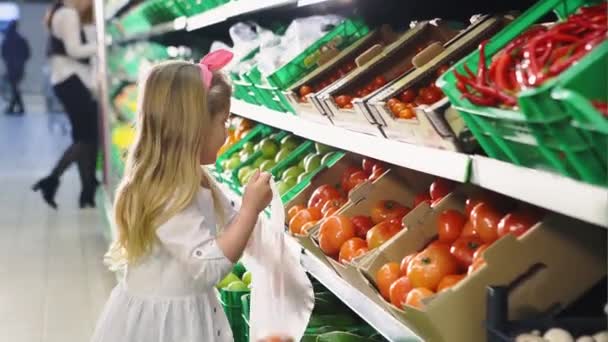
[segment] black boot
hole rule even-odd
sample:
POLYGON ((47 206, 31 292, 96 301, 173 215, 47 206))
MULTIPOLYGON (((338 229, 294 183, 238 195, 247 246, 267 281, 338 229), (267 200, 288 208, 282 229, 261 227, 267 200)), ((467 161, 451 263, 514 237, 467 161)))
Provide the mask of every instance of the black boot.
POLYGON ((87 189, 83 189, 81 193, 79 201, 80 207, 82 209, 84 209, 88 207, 95 208, 96 206, 95 202, 95 198, 96 190, 100 183, 97 179, 94 179, 94 181, 92 187, 88 187, 87 189))
POLYGON ((58 188, 59 184, 59 180, 57 177, 49 176, 48 177, 41 179, 31 188, 35 191, 41 190, 43 198, 47 204, 53 208, 53 209, 57 209, 57 205, 54 198, 58 188))

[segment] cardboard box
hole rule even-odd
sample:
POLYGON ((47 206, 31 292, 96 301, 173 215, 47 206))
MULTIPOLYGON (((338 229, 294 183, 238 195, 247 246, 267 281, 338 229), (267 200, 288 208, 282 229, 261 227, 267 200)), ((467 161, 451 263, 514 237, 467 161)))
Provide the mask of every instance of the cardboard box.
POLYGON ((410 71, 413 67, 412 60, 417 54, 416 48, 426 46, 434 42, 442 44, 446 42, 457 33, 441 22, 437 23, 425 22, 407 31, 393 43, 384 49, 363 66, 336 82, 321 94, 317 95, 317 99, 321 102, 326 112, 331 118, 335 125, 352 130, 364 133, 383 136, 377 127, 377 121, 365 106, 365 102, 373 97, 375 93, 379 92, 382 88, 362 98, 353 101, 354 109, 340 109, 335 102, 334 97, 343 94, 353 94, 355 90, 364 86, 378 76, 383 76, 389 81, 388 85, 400 76, 410 71))
POLYGON ((445 50, 437 55, 426 58, 418 58, 416 69, 404 76, 375 95, 367 102, 367 106, 375 118, 383 133, 390 139, 455 151, 471 151, 470 144, 464 146, 462 142, 468 142, 464 124, 461 117, 456 112, 446 112, 450 106, 447 97, 429 106, 423 105, 416 107, 416 117, 411 119, 396 118, 387 105, 388 99, 395 97, 408 88, 420 88, 433 82, 437 77, 436 72, 439 67, 452 64, 475 50, 480 42, 489 38, 507 24, 507 20, 501 17, 484 17, 445 44, 445 50))
MULTIPOLYGON (((547 217, 519 238, 509 235, 497 241, 484 252, 485 265, 453 287, 427 300, 425 309, 420 310, 410 307, 399 309, 386 302, 381 303, 427 341, 469 342, 486 340, 486 331, 484 326, 485 312, 486 287, 492 285, 505 285, 511 287, 509 298, 509 319, 521 319, 537 313, 542 313, 558 305, 563 308, 574 301, 606 275, 606 231, 570 218, 556 215, 547 217)), ((436 223, 439 213, 449 208, 463 210, 464 198, 451 193, 434 208, 421 204, 404 218, 409 230, 395 239, 379 248, 378 252, 359 267, 369 282, 368 286, 372 288, 376 272, 384 264, 391 261, 400 262, 405 255, 422 250, 436 235, 436 223)), ((376 290, 375 297, 381 297, 376 290)))
POLYGON ((316 97, 317 94, 321 94, 329 85, 319 91, 308 94, 306 102, 301 101, 299 90, 301 86, 306 85, 315 86, 322 82, 339 69, 348 63, 354 63, 357 58, 371 48, 383 47, 389 45, 397 39, 398 35, 386 25, 371 32, 366 36, 342 51, 337 51, 334 49, 329 49, 324 52, 323 58, 318 61, 324 64, 290 87, 284 94, 298 115, 303 117, 312 121, 326 123, 330 120, 325 111, 316 97))

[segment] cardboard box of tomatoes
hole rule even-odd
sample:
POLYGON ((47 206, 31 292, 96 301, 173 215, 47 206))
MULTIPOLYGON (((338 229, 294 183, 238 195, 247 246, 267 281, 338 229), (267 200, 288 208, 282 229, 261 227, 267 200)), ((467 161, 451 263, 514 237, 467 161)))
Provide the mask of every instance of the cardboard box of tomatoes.
POLYGON ((509 318, 519 319, 554 308, 567 306, 606 275, 606 231, 589 226, 579 221, 560 216, 550 216, 529 207, 516 206, 504 198, 473 196, 466 201, 461 193, 455 191, 431 207, 426 203, 418 205, 404 218, 405 232, 380 247, 377 252, 361 262, 360 270, 370 284, 361 292, 368 293, 370 288, 375 290, 374 299, 383 298, 382 304, 427 340, 438 341, 486 341, 484 323, 485 317, 485 290, 488 285, 509 286, 509 318))
POLYGON ((356 68, 355 60, 369 49, 376 49, 390 44, 396 40, 398 35, 391 30, 389 26, 385 25, 377 29, 340 52, 333 49, 328 49, 322 52, 322 58, 319 58, 318 63, 323 63, 320 67, 290 87, 284 94, 292 106, 300 116, 313 121, 327 123, 329 119, 316 95, 321 93, 329 86, 352 71, 356 68))
POLYGON ((331 268, 329 262, 316 244, 312 240, 310 234, 318 230, 321 220, 335 214, 339 214, 351 203, 358 203, 366 192, 369 185, 377 180, 387 170, 385 165, 370 158, 364 158, 350 153, 345 155, 333 164, 329 164, 309 180, 297 185, 291 194, 291 199, 285 203, 286 212, 286 225, 288 234, 294 238, 313 255, 319 258, 331 268))
POLYGON ((417 25, 403 34, 393 43, 380 51, 375 51, 376 56, 363 56, 367 63, 335 83, 325 91, 317 96, 335 125, 356 131, 378 135, 382 135, 376 126, 377 122, 366 107, 364 103, 385 86, 412 69, 412 59, 431 45, 444 44, 457 33, 440 20, 439 22, 425 22, 417 25))
POLYGON ((470 151, 471 147, 463 142, 471 141, 470 132, 466 131, 462 119, 456 112, 446 111, 449 107, 449 102, 441 90, 435 84, 436 79, 445 72, 455 62, 459 60, 475 49, 481 41, 490 37, 508 23, 504 17, 491 17, 487 16, 479 19, 458 35, 446 43, 435 55, 431 54, 417 59, 414 70, 384 89, 368 101, 368 107, 376 118, 381 129, 388 138, 406 142, 459 151, 470 151))

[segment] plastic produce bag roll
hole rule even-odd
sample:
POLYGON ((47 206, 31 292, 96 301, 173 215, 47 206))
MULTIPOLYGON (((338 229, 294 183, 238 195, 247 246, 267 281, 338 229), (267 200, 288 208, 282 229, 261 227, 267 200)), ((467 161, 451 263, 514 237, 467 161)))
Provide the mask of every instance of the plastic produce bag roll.
POLYGON ((301 247, 294 241, 288 238, 284 233, 285 210, 275 184, 271 179, 271 185, 273 196, 271 203, 270 218, 261 215, 245 251, 243 262, 248 270, 252 273, 252 282, 250 316, 250 341, 254 342, 271 335, 286 335, 298 341, 303 337, 314 307, 314 291, 311 283, 300 263, 301 247))

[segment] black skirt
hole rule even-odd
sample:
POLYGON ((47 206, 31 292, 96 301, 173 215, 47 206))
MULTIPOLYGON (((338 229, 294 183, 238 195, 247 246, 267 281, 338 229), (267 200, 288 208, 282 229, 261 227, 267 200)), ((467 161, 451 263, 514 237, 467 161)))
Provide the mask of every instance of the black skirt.
POLYGON ((98 106, 96 101, 90 91, 83 83, 78 76, 72 75, 64 81, 53 86, 54 91, 57 97, 62 104, 72 126, 72 135, 74 142, 83 142, 97 145, 99 140, 98 117, 98 106))

